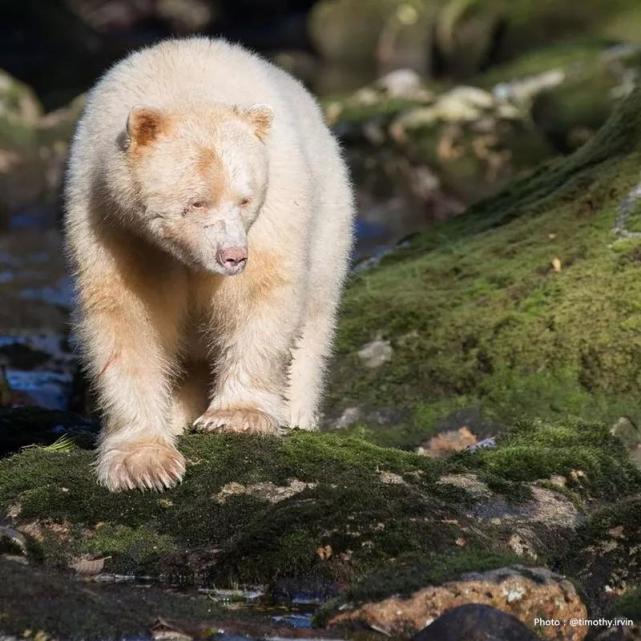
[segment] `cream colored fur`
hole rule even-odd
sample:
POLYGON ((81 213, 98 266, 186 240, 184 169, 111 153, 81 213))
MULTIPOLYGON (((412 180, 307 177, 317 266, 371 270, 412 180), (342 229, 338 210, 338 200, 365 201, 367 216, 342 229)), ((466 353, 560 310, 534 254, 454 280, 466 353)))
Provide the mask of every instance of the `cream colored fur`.
POLYGON ((352 241, 352 195, 344 162, 314 100, 298 82, 264 60, 222 40, 194 39, 168 41, 130 56, 107 73, 90 94, 72 146, 66 191, 66 230, 68 250, 77 281, 76 330, 90 376, 98 392, 104 417, 96 467, 100 482, 112 490, 170 487, 184 476, 185 460, 175 447, 175 437, 192 422, 199 429, 270 434, 280 425, 316 428, 326 362, 331 349, 337 310, 352 241), (245 247, 249 253, 245 267, 224 262, 225 250, 245 247))

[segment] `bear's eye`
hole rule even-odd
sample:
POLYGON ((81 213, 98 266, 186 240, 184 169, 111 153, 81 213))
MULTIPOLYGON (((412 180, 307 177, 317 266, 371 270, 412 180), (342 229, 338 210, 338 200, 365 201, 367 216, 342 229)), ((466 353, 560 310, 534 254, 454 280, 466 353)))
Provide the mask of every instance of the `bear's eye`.
POLYGON ((250 204, 251 200, 249 197, 244 197, 246 198, 241 199, 239 203, 241 207, 244 207, 250 204))
POLYGON ((192 209, 196 210, 200 210, 204 209, 207 205, 206 201, 202 200, 194 200, 189 203, 189 208, 192 209))

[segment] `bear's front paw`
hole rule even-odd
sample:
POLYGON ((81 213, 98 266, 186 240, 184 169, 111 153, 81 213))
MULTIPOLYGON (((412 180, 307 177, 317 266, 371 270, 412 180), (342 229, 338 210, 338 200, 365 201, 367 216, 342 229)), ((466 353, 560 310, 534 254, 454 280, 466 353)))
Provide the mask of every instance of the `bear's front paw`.
POLYGON ((257 409, 210 409, 194 422, 194 429, 207 432, 232 432, 250 434, 276 434, 279 430, 277 421, 271 416, 257 409))
POLYGON ((96 464, 96 469, 99 482, 113 492, 137 489, 154 489, 160 491, 173 486, 181 480, 185 472, 185 460, 181 453, 172 445, 166 441, 146 440, 138 440, 130 442, 120 443, 111 447, 107 444, 103 445, 96 464))

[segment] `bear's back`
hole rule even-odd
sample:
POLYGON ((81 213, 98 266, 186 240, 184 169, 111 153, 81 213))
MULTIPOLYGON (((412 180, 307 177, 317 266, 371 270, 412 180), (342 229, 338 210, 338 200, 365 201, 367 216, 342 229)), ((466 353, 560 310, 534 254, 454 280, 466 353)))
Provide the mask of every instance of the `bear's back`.
POLYGON ((195 37, 186 39, 169 40, 131 55, 111 68, 90 92, 85 113, 86 124, 95 132, 102 131, 107 136, 113 136, 114 127, 122 128, 131 109, 136 106, 145 106, 159 109, 180 107, 189 108, 189 103, 216 102, 245 105, 264 103, 270 105, 277 116, 274 125, 280 137, 295 129, 309 130, 320 124, 323 118, 314 100, 299 82, 267 61, 239 46, 231 44, 224 40, 195 37))

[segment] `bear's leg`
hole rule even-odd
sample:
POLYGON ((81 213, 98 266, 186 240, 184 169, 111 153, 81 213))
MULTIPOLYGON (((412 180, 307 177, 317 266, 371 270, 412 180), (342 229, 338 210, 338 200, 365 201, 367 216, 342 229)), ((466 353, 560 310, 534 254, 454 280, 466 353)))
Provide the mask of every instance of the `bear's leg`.
POLYGON ((180 434, 200 416, 207 409, 209 401, 208 397, 210 373, 209 365, 205 362, 190 362, 184 367, 184 371, 172 395, 172 406, 170 416, 171 431, 175 434, 180 434))
POLYGON ((164 290, 146 289, 140 279, 131 279, 131 271, 120 269, 101 269, 99 273, 85 271, 79 278, 80 315, 78 333, 103 413, 103 428, 100 435, 97 460, 95 466, 99 482, 112 491, 140 488, 159 489, 172 486, 182 478, 185 470, 184 458, 174 446, 174 438, 168 419, 172 370, 178 345, 178 305, 171 282, 167 279, 164 290))
POLYGON ((319 418, 319 406, 323 390, 324 376, 329 355, 330 357, 334 333, 337 301, 329 300, 325 304, 315 303, 304 322, 301 335, 295 346, 289 372, 287 393, 289 414, 288 425, 308 430, 317 429, 319 418))
MULTIPOLYGON (((248 308, 236 307, 232 315, 226 315, 225 320, 215 323, 217 335, 213 338, 217 356, 214 365, 214 382, 209 408, 194 424, 195 428, 202 431, 226 431, 259 434, 277 433, 279 425, 287 425, 287 414, 285 404, 286 370, 291 357, 291 346, 300 314, 300 298, 291 287, 283 286, 276 291, 264 292, 260 298, 251 300, 249 293, 236 293, 235 301, 248 301, 248 308)), ((221 307, 226 307, 223 300, 221 307)))
POLYGON ((321 401, 328 358, 331 354, 335 330, 338 305, 349 266, 349 259, 352 243, 352 228, 353 210, 351 193, 347 179, 340 166, 330 173, 327 183, 322 190, 322 201, 317 217, 320 222, 311 240, 310 269, 308 285, 308 299, 302 320, 300 336, 295 345, 288 378, 288 420, 290 426, 312 430, 317 428, 319 420, 319 406, 321 401))

